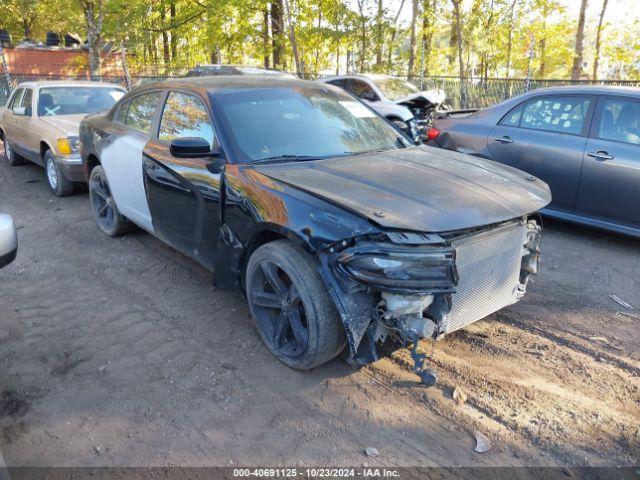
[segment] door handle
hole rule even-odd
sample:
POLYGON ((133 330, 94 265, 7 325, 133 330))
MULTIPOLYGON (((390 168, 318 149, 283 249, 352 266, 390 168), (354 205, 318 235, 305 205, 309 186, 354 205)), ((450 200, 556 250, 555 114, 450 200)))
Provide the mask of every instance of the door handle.
POLYGON ((615 157, 612 155, 608 154, 608 152, 600 150, 601 151, 587 153, 588 156, 594 158, 599 161, 604 161, 613 159, 615 157))
POLYGON ((510 144, 515 142, 511 137, 507 136, 503 136, 501 137, 495 137, 494 140, 499 142, 501 143, 510 144))

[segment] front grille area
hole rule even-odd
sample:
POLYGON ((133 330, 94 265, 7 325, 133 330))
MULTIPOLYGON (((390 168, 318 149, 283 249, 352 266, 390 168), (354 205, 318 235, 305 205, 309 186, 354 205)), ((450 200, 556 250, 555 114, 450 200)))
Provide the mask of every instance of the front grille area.
POLYGON ((456 251, 456 264, 459 276, 459 282, 455 292, 452 296, 452 308, 444 327, 444 333, 450 333, 482 318, 508 305, 515 303, 518 298, 517 293, 523 248, 526 238, 526 226, 518 222, 454 241, 453 245, 456 251))

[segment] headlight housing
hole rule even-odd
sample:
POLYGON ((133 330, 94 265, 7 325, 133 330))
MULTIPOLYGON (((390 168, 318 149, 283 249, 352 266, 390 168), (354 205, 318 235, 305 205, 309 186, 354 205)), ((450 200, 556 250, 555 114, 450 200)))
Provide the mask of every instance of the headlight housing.
POLYGON ((57 149, 60 154, 68 155, 79 152, 80 148, 80 142, 79 137, 75 136, 70 137, 57 139, 57 149))
POLYGON ((337 258, 338 268, 358 282, 385 290, 394 291, 409 291, 429 293, 446 293, 453 292, 458 281, 457 271, 455 265, 455 252, 454 248, 437 246, 429 247, 421 246, 419 247, 372 243, 355 247, 341 252, 337 258))

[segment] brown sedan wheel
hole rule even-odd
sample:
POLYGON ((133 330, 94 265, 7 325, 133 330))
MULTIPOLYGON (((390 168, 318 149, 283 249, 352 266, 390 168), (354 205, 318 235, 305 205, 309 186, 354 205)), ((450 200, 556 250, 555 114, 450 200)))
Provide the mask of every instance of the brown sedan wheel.
POLYGON ((273 355, 289 367, 300 370, 307 370, 322 364, 334 358, 344 349, 346 342, 343 326, 318 271, 316 262, 310 255, 287 240, 278 240, 264 245, 255 250, 249 260, 246 272, 246 292, 251 312, 262 340, 273 355))
POLYGON ((20 155, 16 153, 10 145, 5 133, 3 139, 4 155, 6 160, 10 166, 15 166, 24 164, 24 159, 20 155))
POLYGON ((49 188, 53 194, 60 197, 69 195, 74 192, 74 183, 68 180, 61 171, 56 162, 53 153, 49 150, 47 150, 44 157, 45 167, 45 175, 49 188))

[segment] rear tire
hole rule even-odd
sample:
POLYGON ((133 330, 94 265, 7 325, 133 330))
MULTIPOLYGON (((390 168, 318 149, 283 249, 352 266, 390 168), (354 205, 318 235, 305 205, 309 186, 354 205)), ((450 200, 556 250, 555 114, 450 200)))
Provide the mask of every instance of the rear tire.
POLYGON ((7 162, 11 166, 15 166, 24 164, 24 158, 15 152, 11 147, 7 138, 6 133, 3 138, 4 155, 7 162))
POLYGON ((74 192, 74 183, 65 178, 57 164, 54 156, 50 150, 47 150, 44 157, 45 166, 44 171, 48 186, 53 194, 59 197, 67 196, 74 192))
POLYGON ((260 335, 266 346, 275 357, 289 367, 300 370, 308 370, 327 362, 337 356, 346 346, 346 338, 341 321, 318 271, 317 263, 310 255, 286 240, 278 240, 258 247, 250 257, 246 271, 246 293, 250 309, 260 335))
POLYGON ((89 181, 89 195, 92 212, 99 228, 107 235, 113 237, 122 235, 129 232, 133 229, 133 224, 119 213, 114 199, 113 199, 106 175, 102 166, 100 165, 92 169, 89 181))

